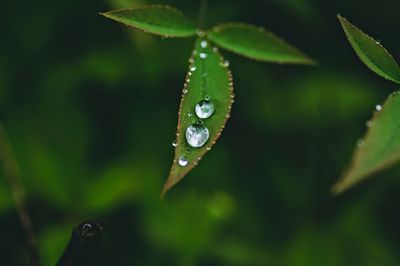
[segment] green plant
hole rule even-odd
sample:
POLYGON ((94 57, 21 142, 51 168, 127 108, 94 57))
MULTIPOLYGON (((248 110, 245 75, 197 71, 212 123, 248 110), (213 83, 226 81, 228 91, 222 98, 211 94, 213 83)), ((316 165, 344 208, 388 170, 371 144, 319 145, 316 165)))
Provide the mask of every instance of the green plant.
MULTIPOLYGON (((363 139, 359 140, 353 155, 352 162, 339 181, 333 186, 333 192, 336 194, 340 193, 369 176, 392 165, 400 160, 400 121, 399 117, 400 111, 400 98, 398 90, 390 95, 383 105, 377 105, 375 111, 371 120, 367 122, 367 131, 363 139)), ((380 43, 361 31, 347 20, 339 15, 338 18, 351 45, 362 62, 375 73, 387 79, 396 83, 400 83, 400 69, 398 63, 380 43)))
POLYGON ((179 113, 176 140, 173 144, 175 148, 175 155, 169 176, 163 190, 163 194, 183 178, 211 148, 220 135, 230 115, 232 104, 234 100, 232 76, 228 68, 229 62, 223 59, 218 50, 217 46, 249 58, 266 62, 300 64, 314 64, 312 60, 301 52, 266 30, 252 25, 241 23, 224 23, 207 30, 195 26, 183 13, 172 7, 159 5, 150 5, 107 12, 102 15, 137 29, 165 37, 188 37, 197 36, 192 54, 189 60, 189 68, 183 90, 179 113))

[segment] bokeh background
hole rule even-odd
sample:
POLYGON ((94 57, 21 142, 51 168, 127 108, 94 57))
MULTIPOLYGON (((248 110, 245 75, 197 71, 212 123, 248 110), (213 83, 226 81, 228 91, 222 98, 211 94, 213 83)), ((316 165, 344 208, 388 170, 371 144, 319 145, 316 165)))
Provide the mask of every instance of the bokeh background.
MULTIPOLYGON (((96 265, 280 265, 285 266, 400 265, 400 218, 398 206, 400 199, 400 166, 379 174, 336 198, 328 191, 348 163, 357 139, 361 137, 375 105, 383 102, 388 94, 397 89, 395 85, 378 77, 361 64, 347 42, 335 15, 339 13, 382 42, 395 58, 400 58, 400 2, 396 0, 363 1, 289 0, 251 1, 210 1, 206 21, 208 27, 220 22, 241 21, 264 26, 319 61, 316 67, 278 65, 255 62, 224 51, 233 73, 236 98, 231 118, 219 141, 194 170, 161 201, 159 195, 173 158, 172 141, 175 133, 179 100, 194 39, 163 39, 135 31, 98 15, 99 12, 134 5, 136 1, 122 0, 16 1, 0 1, 0 114, 19 163, 43 265, 54 265, 68 242, 72 228, 84 220, 94 220, 104 224, 104 250, 98 253, 96 265)), ((3 175, 0 172, 0 266, 25 265, 24 236, 3 175)), ((200 1, 161 0, 157 2, 174 6, 196 19, 200 1)))

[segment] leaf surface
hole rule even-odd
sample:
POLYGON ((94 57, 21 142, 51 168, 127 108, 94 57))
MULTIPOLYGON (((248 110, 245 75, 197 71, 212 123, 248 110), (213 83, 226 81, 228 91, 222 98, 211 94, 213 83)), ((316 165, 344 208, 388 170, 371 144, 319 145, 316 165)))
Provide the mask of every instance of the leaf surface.
POLYGON ((168 179, 165 184, 162 194, 163 194, 184 177, 198 162, 217 140, 221 133, 227 120, 230 116, 231 106, 233 102, 233 85, 230 71, 228 69, 228 64, 219 53, 217 48, 210 46, 210 43, 203 39, 198 39, 195 44, 195 48, 189 61, 190 65, 183 91, 180 107, 178 120, 175 155, 168 179), (189 145, 186 136, 187 128, 193 125, 207 128, 209 132, 209 138, 202 147, 194 148, 189 145), (209 118, 200 119, 197 115, 195 109, 196 105, 202 101, 207 100, 214 105, 214 113, 209 118), (186 159, 187 165, 183 166, 179 163, 180 159, 186 159))
POLYGON ((400 84, 400 69, 397 63, 391 55, 380 43, 381 42, 375 40, 350 23, 349 21, 339 15, 338 14, 338 18, 349 41, 358 56, 365 65, 377 74, 384 78, 395 82, 400 84))
POLYGON ((225 23, 217 26, 207 33, 208 38, 215 43, 223 48, 249 58, 262 61, 281 63, 302 64, 314 64, 314 61, 298 50, 273 34, 261 28, 249 24, 237 23, 225 23))
POLYGON ((192 21, 188 18, 180 11, 172 7, 159 5, 150 5, 133 8, 124 9, 101 13, 106 17, 114 20, 143 31, 166 37, 188 37, 193 35, 196 33, 196 29, 192 21))
POLYGON ((352 163, 339 182, 332 189, 334 194, 338 194, 371 175, 392 165, 400 160, 400 95, 398 91, 390 96, 382 107, 378 105, 377 108, 382 110, 375 113, 368 130, 364 139, 359 141, 353 156, 352 163))

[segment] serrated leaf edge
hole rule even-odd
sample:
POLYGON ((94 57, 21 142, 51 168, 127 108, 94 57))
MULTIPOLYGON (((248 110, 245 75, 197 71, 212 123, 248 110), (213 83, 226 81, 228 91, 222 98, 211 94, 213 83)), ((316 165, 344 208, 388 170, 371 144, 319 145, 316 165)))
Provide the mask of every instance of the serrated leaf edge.
POLYGON ((206 36, 208 40, 209 40, 218 46, 224 49, 244 57, 254 60, 264 62, 268 62, 280 64, 296 64, 315 65, 318 63, 312 59, 306 54, 287 42, 282 38, 276 35, 272 32, 267 30, 263 27, 259 26, 256 26, 252 24, 240 22, 229 22, 225 23, 221 23, 215 26, 206 32, 219 32, 222 28, 235 26, 236 27, 249 28, 260 32, 269 35, 288 47, 295 52, 304 57, 304 61, 285 60, 284 62, 277 60, 270 60, 260 59, 256 57, 241 54, 234 50, 230 48, 222 46, 213 41, 212 38, 208 38, 208 33, 206 36))
MULTIPOLYGON (((177 146, 175 149, 173 164, 166 182, 164 184, 161 194, 162 199, 168 191, 175 185, 180 182, 183 178, 185 176, 195 167, 202 158, 208 151, 203 154, 203 156, 199 157, 191 162, 186 166, 187 172, 183 174, 177 176, 176 179, 171 181, 173 166, 177 161, 179 154, 177 153, 180 144, 177 141, 177 146)), ((216 142, 222 133, 222 132, 225 127, 227 122, 230 117, 233 103, 235 98, 234 91, 233 80, 231 71, 227 68, 229 83, 230 96, 231 100, 229 101, 228 112, 225 116, 226 117, 220 129, 217 133, 214 138, 209 141, 206 148, 211 148, 216 142)), ((185 93, 182 92, 181 100, 180 102, 178 116, 178 123, 176 133, 176 135, 178 138, 180 129, 181 121, 181 112, 184 100, 185 100, 185 93)), ((190 75, 189 77, 189 70, 186 76, 183 90, 186 89, 190 75)), ((225 62, 223 57, 219 52, 218 55, 220 58, 220 63, 225 62)))

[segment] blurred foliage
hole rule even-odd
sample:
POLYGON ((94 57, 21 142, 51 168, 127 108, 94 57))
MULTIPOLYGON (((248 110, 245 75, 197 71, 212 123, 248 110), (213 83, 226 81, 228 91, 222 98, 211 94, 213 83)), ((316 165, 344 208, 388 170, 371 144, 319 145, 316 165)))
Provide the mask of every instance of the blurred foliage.
MULTIPOLYGON (((359 62, 347 42, 335 16, 340 12, 372 35, 385 39, 385 45, 398 59, 399 35, 387 25, 400 25, 400 3, 394 0, 370 1, 277 0, 249 2, 239 1, 210 1, 207 19, 208 27, 220 21, 242 21, 265 26, 320 62, 317 67, 267 65, 244 59, 227 52, 222 52, 231 62, 237 98, 231 118, 220 141, 191 174, 163 200, 158 197, 173 155, 171 142, 174 137, 179 100, 193 40, 173 40, 144 35, 101 17, 97 13, 129 5, 130 1, 5 1, 1 2, 0 28, 3 35, 0 52, 0 113, 16 155, 28 195, 28 204, 44 265, 54 265, 66 244, 73 226, 85 220, 94 220, 104 224, 104 248, 97 265, 399 265, 400 240, 398 207, 400 183, 398 166, 336 198, 329 195, 329 188, 341 173, 376 104, 382 103, 394 86, 374 75, 359 62)), ((23 265, 23 234, 1 172, 0 177, 0 260, 2 265, 23 265)), ((158 3, 174 5, 195 19, 199 6, 199 1, 162 1, 158 3)))

